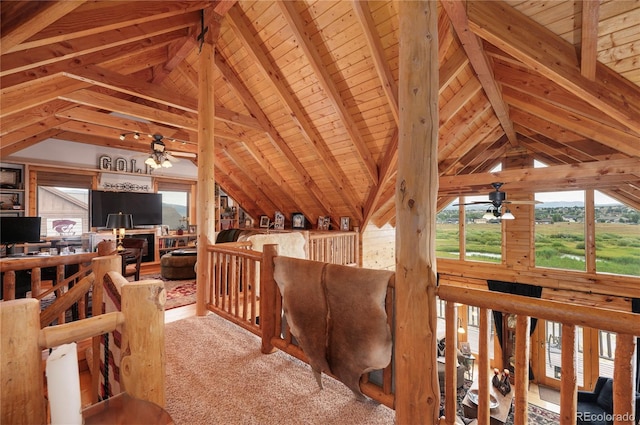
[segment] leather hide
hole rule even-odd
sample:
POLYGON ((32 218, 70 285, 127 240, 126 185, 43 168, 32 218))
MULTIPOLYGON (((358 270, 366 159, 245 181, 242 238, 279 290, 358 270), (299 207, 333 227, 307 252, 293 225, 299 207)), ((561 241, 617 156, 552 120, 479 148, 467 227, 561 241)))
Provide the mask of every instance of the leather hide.
POLYGON ((384 308, 387 286, 393 272, 350 267, 278 256, 274 260, 274 278, 283 297, 283 310, 292 333, 307 356, 317 381, 322 389, 321 372, 330 373, 352 390, 358 399, 364 399, 359 383, 361 375, 369 371, 384 368, 390 363, 392 348, 391 333, 384 308))

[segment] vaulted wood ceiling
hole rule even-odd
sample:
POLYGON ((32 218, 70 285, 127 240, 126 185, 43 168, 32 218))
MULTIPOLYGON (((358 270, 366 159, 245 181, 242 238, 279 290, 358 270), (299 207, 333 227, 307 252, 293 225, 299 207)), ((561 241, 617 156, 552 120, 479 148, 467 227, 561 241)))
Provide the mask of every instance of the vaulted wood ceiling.
MULTIPOLYGON (((1 1, 1 159, 6 159, 29 146, 51 138, 148 152, 151 132, 182 140, 168 143, 169 150, 197 153, 198 38, 203 24, 217 36, 215 80, 215 164, 197 164, 216 167, 216 181, 252 215, 303 212, 313 223, 319 215, 350 216, 356 224, 394 222, 394 199, 398 126, 399 25, 396 2, 304 1, 78 1, 1 1), (122 132, 141 132, 143 138, 119 140, 122 132)), ((440 101, 439 168, 441 178, 440 207, 459 194, 483 194, 491 190, 490 181, 502 180, 506 191, 530 192, 572 188, 595 188, 635 208, 640 208, 640 1, 500 1, 472 2, 449 0, 439 2, 438 17, 440 101), (546 170, 513 170, 491 175, 488 171, 507 157, 530 156, 554 167, 546 170)))

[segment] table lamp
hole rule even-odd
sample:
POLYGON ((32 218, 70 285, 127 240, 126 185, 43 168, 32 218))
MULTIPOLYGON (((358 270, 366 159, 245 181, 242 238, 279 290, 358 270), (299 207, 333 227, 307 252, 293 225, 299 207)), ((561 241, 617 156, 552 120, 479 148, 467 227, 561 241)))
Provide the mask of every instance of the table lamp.
POLYGON ((117 250, 121 251, 124 249, 122 245, 122 240, 125 235, 125 230, 128 229, 133 228, 133 220, 131 214, 124 214, 120 211, 118 214, 112 213, 113 214, 108 214, 107 218, 106 227, 112 229, 117 242, 117 250))

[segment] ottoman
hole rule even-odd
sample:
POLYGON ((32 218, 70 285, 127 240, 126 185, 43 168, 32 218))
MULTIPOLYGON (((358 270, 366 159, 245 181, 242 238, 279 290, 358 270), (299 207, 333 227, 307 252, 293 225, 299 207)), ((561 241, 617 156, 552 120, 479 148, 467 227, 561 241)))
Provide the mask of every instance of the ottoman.
POLYGON ((197 259, 197 255, 196 250, 176 250, 161 256, 161 276, 166 279, 173 280, 192 279, 196 277, 195 266, 197 259))

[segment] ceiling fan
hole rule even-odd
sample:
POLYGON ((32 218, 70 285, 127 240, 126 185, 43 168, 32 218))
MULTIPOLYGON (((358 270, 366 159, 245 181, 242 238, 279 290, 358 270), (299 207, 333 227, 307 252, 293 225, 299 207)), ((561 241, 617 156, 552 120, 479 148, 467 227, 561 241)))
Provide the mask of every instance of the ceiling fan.
POLYGON ((504 183, 500 182, 493 182, 492 185, 494 187, 495 191, 489 193, 489 201, 477 201, 461 204, 453 204, 456 205, 478 205, 487 204, 490 206, 482 217, 487 220, 496 218, 509 220, 515 218, 508 207, 505 205, 512 204, 535 204, 542 203, 539 201, 519 200, 511 201, 507 200, 507 194, 500 189, 504 183), (503 214, 502 210, 503 204, 506 208, 503 214))
MULTIPOLYGON (((178 156, 188 158, 195 158, 196 154, 188 152, 169 152, 166 148, 166 146, 163 140, 165 138, 160 134, 148 135, 153 139, 150 144, 151 151, 144 162, 145 164, 154 169, 161 168, 171 168, 175 162, 179 162, 178 156)), ((134 133, 134 138, 139 139, 141 135, 138 133, 134 133)), ((120 139, 124 140, 126 134, 121 134, 120 139)))

